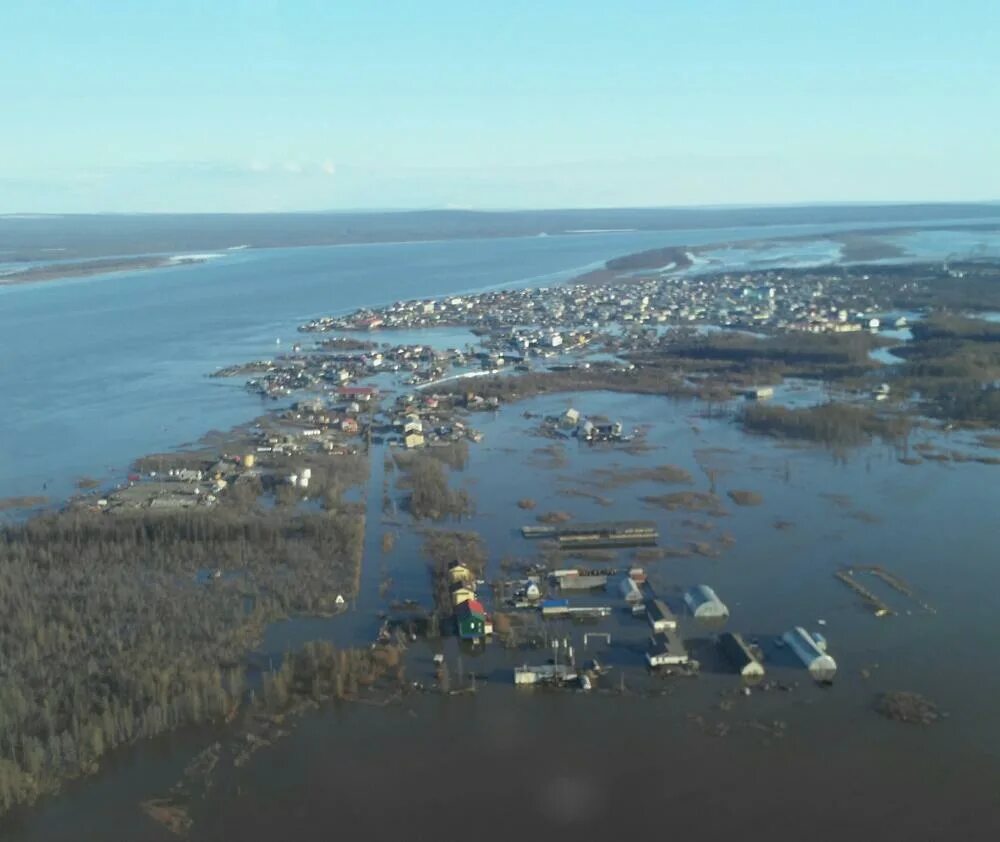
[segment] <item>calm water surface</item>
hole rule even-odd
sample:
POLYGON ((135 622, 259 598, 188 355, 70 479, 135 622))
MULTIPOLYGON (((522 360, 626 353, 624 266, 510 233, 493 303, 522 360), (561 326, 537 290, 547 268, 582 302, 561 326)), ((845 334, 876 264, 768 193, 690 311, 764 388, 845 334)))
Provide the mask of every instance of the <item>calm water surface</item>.
MULTIPOLYGON (((732 610, 730 628, 761 639, 767 651, 769 676, 796 688, 733 697, 739 681, 712 654, 708 632, 682 615, 682 633, 704 664, 700 678, 657 682, 641 668, 646 625, 626 614, 614 589, 588 600, 615 607, 615 615, 597 626, 552 625, 582 652, 585 630, 610 630, 613 644, 589 650, 614 668, 607 686, 615 688, 621 671, 632 693, 556 694, 513 688, 512 667, 543 656, 491 647, 482 655, 462 654, 463 669, 486 678, 475 698, 410 697, 393 708, 338 707, 307 717, 288 740, 259 753, 247 768, 223 775, 209 800, 197 806, 196 839, 273 839, 283 827, 297 839, 327 839, 331 825, 366 829, 367 838, 385 838, 406 828, 426 839, 442 821, 489 822, 488 832, 511 832, 521 820, 557 839, 596 829, 634 832, 650 825, 647 811, 620 808, 635 798, 669 812, 678 831, 702 828, 713 839, 750 821, 776 839, 839 839, 862 832, 890 839, 945 839, 958 827, 967 839, 990 838, 1000 775, 1000 730, 993 715, 1000 682, 987 657, 1000 641, 991 594, 1000 584, 996 563, 1000 467, 973 463, 901 464, 897 450, 879 444, 841 454, 746 436, 730 418, 700 418, 700 405, 657 398, 584 393, 540 398, 473 421, 487 435, 453 481, 476 495, 477 514, 456 527, 481 532, 489 550, 489 579, 499 575, 501 558, 532 558, 536 549, 517 530, 533 518, 515 504, 526 495, 537 500, 537 512, 564 509, 581 520, 638 517, 656 520, 664 547, 704 540, 721 549, 718 557, 689 556, 646 563, 654 589, 677 607, 680 587, 710 583, 732 610), (521 412, 555 414, 569 406, 623 420, 627 427, 648 426, 648 450, 638 453, 565 441, 565 462, 554 466, 537 450, 547 444, 521 412), (698 491, 714 487, 727 504, 725 517, 667 511, 643 503, 641 497, 684 488, 645 482, 600 489, 594 469, 620 470, 667 463, 687 468, 698 491), (841 670, 832 689, 820 688, 769 643, 775 635, 797 623, 823 631, 841 670), (846 563, 883 565, 913 586, 918 602, 866 581, 899 615, 878 620, 831 574, 846 563), (925 693, 950 715, 929 729, 887 722, 871 710, 878 693, 899 688, 925 693), (765 498, 760 507, 737 507, 724 494, 732 489, 753 489, 765 498), (593 491, 606 498, 602 503, 565 494, 567 488, 593 491), (778 739, 763 730, 779 720, 788 734, 778 739), (472 754, 476 774, 455 775, 472 754), (721 722, 730 729, 724 738, 711 733, 721 722), (721 791, 728 809, 716 809, 721 791)), ((178 735, 117 757, 97 780, 18 817, 11 840, 109 838, 110 828, 128 828, 132 839, 166 838, 138 814, 137 800, 160 791, 207 737, 178 735), (81 820, 96 828, 93 836, 78 836, 81 820)), ((419 536, 405 526, 392 553, 381 554, 379 536, 395 522, 370 517, 360 607, 339 619, 294 621, 271 628, 261 654, 272 659, 312 638, 363 643, 377 628, 378 582, 385 573, 394 579, 389 598, 428 600, 428 579, 419 536)), ((410 679, 428 680, 434 648, 418 642, 407 655, 410 679)), ((919 433, 912 440, 977 453, 975 438, 919 433)), ((370 511, 381 508, 382 454, 374 452, 370 511)), ((443 647, 455 674, 460 650, 449 640, 443 647)), ((631 551, 621 550, 613 564, 628 563, 631 551)))

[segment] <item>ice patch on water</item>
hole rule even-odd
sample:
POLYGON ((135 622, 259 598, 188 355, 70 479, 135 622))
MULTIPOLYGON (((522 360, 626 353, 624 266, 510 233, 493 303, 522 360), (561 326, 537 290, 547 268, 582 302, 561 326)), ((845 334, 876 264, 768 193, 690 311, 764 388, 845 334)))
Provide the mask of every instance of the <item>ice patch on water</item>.
POLYGON ((169 262, 174 263, 178 263, 191 262, 195 261, 200 262, 223 257, 226 255, 219 253, 201 253, 199 254, 188 254, 174 255, 169 258, 169 262))

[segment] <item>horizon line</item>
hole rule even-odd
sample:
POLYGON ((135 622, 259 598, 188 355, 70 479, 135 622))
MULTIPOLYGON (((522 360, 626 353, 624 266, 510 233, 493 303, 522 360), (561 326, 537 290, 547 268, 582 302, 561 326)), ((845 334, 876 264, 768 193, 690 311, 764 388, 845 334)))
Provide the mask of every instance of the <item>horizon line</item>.
POLYGON ((473 207, 457 207, 442 205, 383 207, 332 208, 309 210, 192 210, 56 211, 16 211, 0 212, 0 219, 85 216, 246 216, 367 214, 446 213, 546 213, 569 212, 654 211, 708 211, 772 209, 912 207, 941 206, 971 206, 986 207, 1000 204, 1000 198, 972 200, 935 199, 919 200, 822 200, 797 202, 719 203, 668 205, 592 205, 541 207, 495 206, 473 207))

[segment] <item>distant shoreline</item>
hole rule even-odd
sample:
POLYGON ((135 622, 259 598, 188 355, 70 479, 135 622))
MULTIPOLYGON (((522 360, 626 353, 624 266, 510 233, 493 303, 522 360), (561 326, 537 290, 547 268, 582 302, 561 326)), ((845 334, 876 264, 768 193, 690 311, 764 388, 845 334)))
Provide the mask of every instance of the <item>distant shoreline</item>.
POLYGON ((147 257, 131 257, 98 259, 31 267, 0 275, 0 286, 9 286, 54 280, 85 277, 129 271, 133 271, 205 263, 206 257, 171 257, 167 256, 147 257))
MULTIPOLYGON (((849 262, 906 257, 902 248, 877 238, 931 229, 942 231, 963 230, 1000 231, 998 222, 981 222, 928 224, 918 223, 880 228, 863 228, 773 237, 764 236, 733 241, 721 240, 696 246, 672 245, 619 255, 606 261, 604 265, 573 278, 573 282, 591 284, 609 282, 626 274, 657 269, 672 263, 675 270, 691 268, 690 254, 721 247, 757 247, 766 242, 800 242, 815 239, 826 239, 842 245, 842 262, 849 262)), ((208 256, 201 254, 179 255, 146 255, 82 258, 75 261, 16 269, 0 276, 0 287, 134 271, 207 263, 208 256)), ((221 255, 237 250, 252 249, 393 245, 461 241, 472 239, 521 239, 542 236, 541 234, 503 233, 481 234, 473 236, 434 237, 384 240, 360 238, 352 241, 224 246, 216 249, 221 255)), ((570 231, 555 231, 545 236, 560 237, 586 236, 582 230, 570 231)), ((597 233, 624 233, 626 229, 605 229, 597 233)))
MULTIPOLYGON (((569 282, 589 285, 618 282, 630 276, 642 276, 644 272, 654 272, 665 264, 673 264, 670 271, 682 271, 692 267, 692 256, 723 247, 754 249, 769 244, 806 242, 816 240, 825 240, 840 245, 842 255, 834 264, 845 265, 884 260, 902 260, 909 263, 919 264, 937 261, 909 254, 900 246, 882 238, 926 230, 945 231, 1000 231, 1000 225, 993 223, 972 223, 974 224, 918 225, 868 229, 857 229, 820 233, 721 241, 693 246, 670 246, 622 255, 607 261, 600 267, 576 276, 569 282)), ((777 270, 783 268, 776 265, 769 268, 777 270)))

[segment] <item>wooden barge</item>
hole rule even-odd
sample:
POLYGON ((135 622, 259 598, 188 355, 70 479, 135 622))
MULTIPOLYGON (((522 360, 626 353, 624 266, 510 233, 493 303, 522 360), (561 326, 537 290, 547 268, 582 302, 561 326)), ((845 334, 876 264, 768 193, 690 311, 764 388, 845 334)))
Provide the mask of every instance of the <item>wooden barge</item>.
POLYGON ((561 549, 611 547, 655 546, 660 535, 653 521, 618 521, 614 522, 569 524, 558 526, 524 526, 521 530, 523 537, 527 539, 547 539, 556 541, 561 549))

